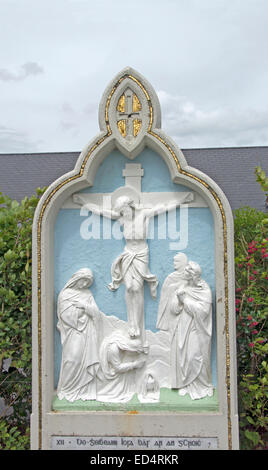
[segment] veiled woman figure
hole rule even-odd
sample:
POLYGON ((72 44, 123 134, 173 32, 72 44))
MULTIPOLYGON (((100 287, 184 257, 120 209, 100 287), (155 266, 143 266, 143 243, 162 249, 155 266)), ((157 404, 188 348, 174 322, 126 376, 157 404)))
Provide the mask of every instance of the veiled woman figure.
POLYGON ((61 368, 57 390, 57 395, 60 400, 64 398, 71 402, 79 399, 86 400, 92 400, 96 399, 96 375, 99 367, 98 340, 97 335, 100 318, 100 312, 91 293, 88 288, 93 283, 93 275, 91 270, 87 268, 83 268, 76 272, 69 280, 61 291, 58 297, 57 313, 58 317, 57 327, 61 334, 62 354, 61 368))
POLYGON ((100 357, 101 369, 98 375, 99 382, 98 391, 98 400, 105 402, 125 402, 130 401, 136 391, 136 379, 135 375, 137 369, 141 369, 145 364, 145 359, 143 353, 143 348, 142 344, 139 340, 131 338, 120 330, 116 330, 109 335, 105 337, 101 345, 100 352, 100 357))

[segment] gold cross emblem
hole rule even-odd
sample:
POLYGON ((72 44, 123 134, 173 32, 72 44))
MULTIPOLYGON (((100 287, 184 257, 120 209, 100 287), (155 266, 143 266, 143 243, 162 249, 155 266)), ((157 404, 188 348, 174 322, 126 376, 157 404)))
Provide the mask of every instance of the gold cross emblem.
POLYGON ((141 105, 140 101, 135 93, 131 89, 127 89, 120 97, 117 104, 117 126, 122 136, 130 141, 134 137, 136 137, 140 130, 142 122, 141 118, 141 105))

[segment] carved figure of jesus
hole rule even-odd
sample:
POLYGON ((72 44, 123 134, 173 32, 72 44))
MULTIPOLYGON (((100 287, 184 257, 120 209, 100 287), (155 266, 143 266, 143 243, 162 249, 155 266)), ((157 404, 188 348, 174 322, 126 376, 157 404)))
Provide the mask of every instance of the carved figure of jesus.
POLYGON ((111 269, 112 281, 108 286, 111 291, 116 290, 123 282, 125 286, 125 297, 127 310, 129 329, 129 334, 131 338, 140 338, 143 345, 145 340, 144 321, 144 281, 148 282, 152 298, 156 299, 158 281, 156 276, 151 273, 149 269, 149 251, 146 239, 150 218, 161 213, 174 209, 181 204, 189 202, 193 200, 193 194, 189 192, 180 199, 173 201, 168 204, 158 204, 153 207, 147 207, 141 204, 137 204, 128 196, 122 195, 116 199, 114 207, 111 209, 102 208, 94 204, 86 202, 83 194, 77 194, 73 195, 73 201, 96 214, 102 215, 112 219, 118 220, 123 229, 123 234, 125 241, 125 248, 123 253, 117 257, 113 264, 111 269))

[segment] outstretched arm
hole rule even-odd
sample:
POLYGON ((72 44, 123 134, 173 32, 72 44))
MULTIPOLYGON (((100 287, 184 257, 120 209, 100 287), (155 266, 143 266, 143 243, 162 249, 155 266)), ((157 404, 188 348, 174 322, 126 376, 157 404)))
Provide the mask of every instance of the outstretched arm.
POLYGON ((98 215, 102 215, 108 218, 115 219, 119 218, 120 214, 116 212, 111 209, 107 209, 103 207, 97 205, 86 201, 86 195, 80 194, 74 194, 73 197, 73 202, 81 206, 85 209, 94 213, 98 215))
POLYGON ((188 203, 193 201, 194 199, 194 194, 191 192, 187 192, 186 194, 184 193, 182 198, 172 201, 166 204, 160 204, 153 207, 149 209, 146 209, 145 213, 147 217, 150 217, 175 209, 182 204, 188 203))

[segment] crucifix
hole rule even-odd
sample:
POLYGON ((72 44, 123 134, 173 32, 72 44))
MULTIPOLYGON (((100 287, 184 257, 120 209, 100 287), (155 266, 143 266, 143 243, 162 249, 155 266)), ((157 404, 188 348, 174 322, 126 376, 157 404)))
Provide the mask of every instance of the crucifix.
POLYGON ((126 180, 125 186, 117 189, 111 195, 112 203, 110 208, 104 207, 102 203, 97 204, 92 201, 93 194, 81 193, 73 194, 73 202, 94 213, 111 219, 118 220, 123 229, 123 234, 125 241, 125 248, 122 254, 117 257, 113 263, 111 269, 112 282, 108 286, 111 291, 115 291, 121 284, 125 284, 125 297, 127 310, 130 338, 140 339, 146 353, 147 344, 145 336, 144 321, 144 281, 148 282, 152 298, 156 300, 158 280, 156 276, 149 271, 149 251, 147 243, 147 231, 150 219, 155 216, 174 209, 184 203, 190 203, 194 198, 193 192, 183 192, 169 193, 169 197, 164 198, 166 202, 163 204, 163 193, 154 193, 154 200, 141 191, 141 178, 144 172, 140 164, 128 163, 122 173, 126 180))

